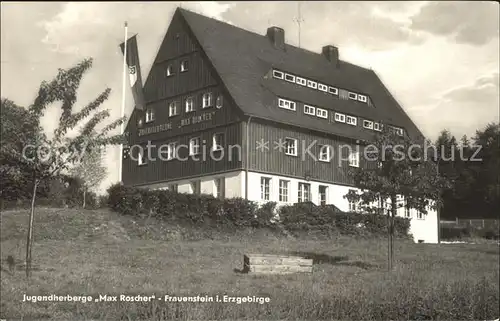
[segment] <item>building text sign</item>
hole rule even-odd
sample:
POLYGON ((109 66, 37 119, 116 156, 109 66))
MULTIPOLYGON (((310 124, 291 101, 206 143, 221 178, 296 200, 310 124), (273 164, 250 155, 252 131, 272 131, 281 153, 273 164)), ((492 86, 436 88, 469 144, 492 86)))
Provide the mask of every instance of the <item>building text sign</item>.
MULTIPOLYGON (((207 112, 200 115, 193 116, 181 119, 178 124, 177 128, 179 128, 199 123, 212 120, 215 114, 215 110, 211 112, 207 112)), ((138 136, 142 136, 171 130, 175 127, 172 122, 162 124, 158 125, 141 129, 138 130, 138 136)))

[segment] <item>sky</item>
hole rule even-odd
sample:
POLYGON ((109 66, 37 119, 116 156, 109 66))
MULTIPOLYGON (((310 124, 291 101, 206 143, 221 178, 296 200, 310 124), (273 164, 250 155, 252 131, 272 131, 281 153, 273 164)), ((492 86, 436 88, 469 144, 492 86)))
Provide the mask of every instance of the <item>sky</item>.
MULTIPOLYGON (((319 53, 323 45, 332 44, 339 48, 340 59, 374 70, 427 138, 434 140, 442 129, 447 129, 458 138, 464 135, 473 136, 476 130, 491 122, 499 122, 499 6, 498 2, 462 1, 420 1, 301 2, 301 47, 319 53)), ((118 47, 124 38, 124 21, 128 22, 129 35, 137 33, 143 80, 147 75, 177 6, 262 34, 271 26, 279 26, 285 30, 287 44, 298 45, 298 2, 27 2, 1 2, 1 96, 12 100, 22 106, 30 106, 42 80, 50 80, 57 74, 58 68, 68 68, 88 57, 92 57, 94 64, 85 76, 79 91, 75 111, 84 106, 109 87, 113 92, 100 109, 110 109, 111 115, 108 122, 120 117, 121 103, 123 57, 118 47)), ((100 188, 104 189, 118 180, 119 151, 117 147, 109 147, 105 161, 109 175, 100 188)), ((55 129, 61 111, 60 105, 54 104, 47 109, 41 121, 48 134, 55 129)), ((132 94, 127 90, 126 116, 132 112, 132 94)))

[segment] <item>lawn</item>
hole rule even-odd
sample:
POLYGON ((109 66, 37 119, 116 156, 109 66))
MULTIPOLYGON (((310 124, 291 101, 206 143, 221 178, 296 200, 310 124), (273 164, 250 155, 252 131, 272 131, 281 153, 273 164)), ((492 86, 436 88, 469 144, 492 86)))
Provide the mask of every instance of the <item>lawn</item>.
POLYGON ((416 244, 400 240, 396 247, 395 271, 387 272, 387 242, 382 239, 358 239, 343 237, 327 240, 279 237, 263 231, 192 237, 191 241, 183 238, 179 229, 154 220, 135 220, 106 211, 92 211, 38 208, 36 213, 33 254, 36 270, 28 284, 23 270, 9 271, 5 258, 10 254, 21 264, 25 254, 26 223, 28 218, 26 210, 2 212, 0 237, 2 264, 0 317, 5 319, 98 320, 307 320, 391 320, 472 319, 493 320, 499 317, 499 249, 497 244, 416 244), (313 274, 258 276, 239 273, 245 253, 298 253, 314 259, 313 274), (153 302, 23 302, 24 295, 98 296, 103 295, 155 295, 153 302), (177 296, 248 296, 269 297, 270 303, 194 302, 163 302, 164 295, 177 296))

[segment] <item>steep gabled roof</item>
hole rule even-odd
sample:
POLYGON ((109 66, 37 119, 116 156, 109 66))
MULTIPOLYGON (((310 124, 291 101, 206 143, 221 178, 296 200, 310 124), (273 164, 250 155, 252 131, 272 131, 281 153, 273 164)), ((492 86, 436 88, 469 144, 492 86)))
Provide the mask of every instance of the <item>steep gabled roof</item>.
POLYGON ((361 124, 355 127, 343 124, 332 123, 327 120, 304 115, 301 110, 293 112, 275 106, 276 95, 330 110, 335 110, 359 117, 404 127, 411 137, 423 136, 421 133, 373 71, 340 60, 337 68, 321 54, 312 52, 286 44, 284 50, 275 48, 267 36, 254 33, 226 23, 183 9, 177 9, 184 19, 217 72, 237 105, 245 114, 261 118, 356 139, 370 140, 373 136, 374 132, 362 128, 361 124), (375 107, 359 102, 340 99, 322 92, 272 78, 269 73, 273 67, 333 86, 368 95, 375 107))

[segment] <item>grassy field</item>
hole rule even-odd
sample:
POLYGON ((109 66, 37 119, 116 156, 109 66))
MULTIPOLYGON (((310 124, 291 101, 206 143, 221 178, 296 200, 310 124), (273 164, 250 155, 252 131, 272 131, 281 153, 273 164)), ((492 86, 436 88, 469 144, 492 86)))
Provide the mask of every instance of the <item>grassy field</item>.
POLYGON ((293 239, 278 236, 262 231, 213 236, 178 228, 154 220, 138 221, 106 211, 91 211, 39 208, 35 220, 34 264, 37 268, 28 284, 23 270, 9 271, 4 259, 10 254, 21 263, 25 254, 27 210, 2 212, 0 233, 2 265, 0 319, 100 320, 322 320, 493 320, 499 317, 499 250, 497 244, 465 244, 443 245, 415 244, 404 241, 397 242, 395 270, 386 272, 386 240, 342 238, 329 240, 293 239), (24 295, 51 295, 63 295, 136 295, 175 296, 218 295, 270 297, 270 303, 178 303, 155 300, 151 302, 23 302, 24 295), (255 276, 240 273, 244 253, 299 253, 314 259, 313 273, 309 275, 255 276))

